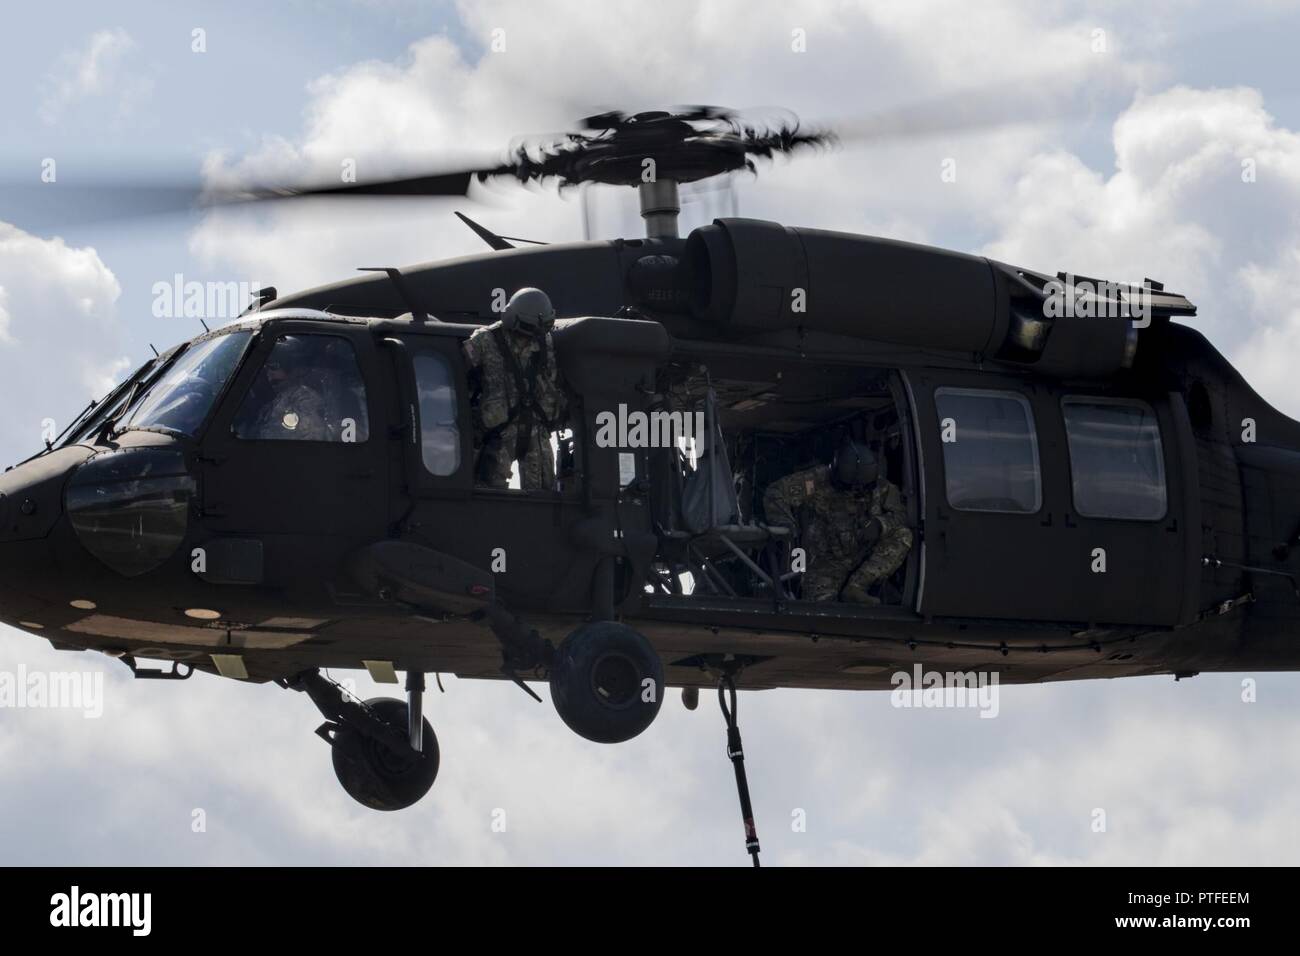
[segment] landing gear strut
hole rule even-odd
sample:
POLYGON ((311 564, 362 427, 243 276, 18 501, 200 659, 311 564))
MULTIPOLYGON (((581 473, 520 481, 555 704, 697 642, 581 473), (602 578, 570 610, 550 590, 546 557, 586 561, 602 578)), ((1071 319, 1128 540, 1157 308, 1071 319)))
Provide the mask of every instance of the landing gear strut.
POLYGON ((414 804, 430 790, 439 770, 439 748, 432 728, 422 715, 421 696, 424 689, 424 674, 409 671, 406 685, 410 703, 390 698, 373 698, 363 703, 354 699, 336 682, 322 676, 317 670, 308 670, 282 682, 282 686, 306 692, 327 720, 315 732, 332 747, 333 766, 338 780, 348 794, 362 804, 377 810, 399 810, 414 804))
POLYGON ((422 703, 425 686, 425 677, 422 671, 408 671, 405 686, 408 696, 408 742, 411 749, 417 752, 423 752, 423 730, 424 722, 422 714, 422 703))

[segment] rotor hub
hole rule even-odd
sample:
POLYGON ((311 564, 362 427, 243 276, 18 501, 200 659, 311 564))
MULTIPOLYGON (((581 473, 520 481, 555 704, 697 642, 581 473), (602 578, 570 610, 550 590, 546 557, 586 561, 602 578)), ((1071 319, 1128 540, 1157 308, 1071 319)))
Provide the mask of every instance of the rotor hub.
POLYGON ((714 107, 693 107, 680 112, 650 111, 629 115, 618 112, 600 114, 581 121, 579 130, 556 142, 520 146, 504 166, 478 173, 480 179, 511 174, 522 181, 555 177, 562 187, 587 182, 639 187, 662 179, 684 184, 742 169, 754 170, 753 157, 767 158, 802 146, 828 144, 830 134, 818 131, 802 131, 793 119, 770 125, 746 125, 735 113, 714 107))

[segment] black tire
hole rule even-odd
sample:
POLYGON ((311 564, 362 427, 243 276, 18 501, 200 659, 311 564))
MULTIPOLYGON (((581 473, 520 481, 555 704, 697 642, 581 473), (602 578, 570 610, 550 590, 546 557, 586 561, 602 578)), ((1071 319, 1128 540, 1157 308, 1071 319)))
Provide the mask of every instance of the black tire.
MULTIPOLYGON (((385 811, 404 809, 419 801, 430 789, 438 773, 440 760, 438 741, 426 718, 423 722, 423 753, 417 757, 396 753, 379 741, 347 726, 340 726, 336 732, 338 737, 332 748, 332 762, 338 780, 348 794, 360 803, 373 809, 385 811)), ((406 736, 408 729, 408 706, 406 702, 391 698, 375 698, 365 702, 380 718, 406 736)))
POLYGON ((662 702, 664 679, 662 662, 646 638, 631 628, 615 622, 595 622, 579 628, 567 637, 555 654, 550 674, 552 701, 560 717, 574 732, 591 741, 602 743, 619 743, 637 736, 653 722, 662 702))

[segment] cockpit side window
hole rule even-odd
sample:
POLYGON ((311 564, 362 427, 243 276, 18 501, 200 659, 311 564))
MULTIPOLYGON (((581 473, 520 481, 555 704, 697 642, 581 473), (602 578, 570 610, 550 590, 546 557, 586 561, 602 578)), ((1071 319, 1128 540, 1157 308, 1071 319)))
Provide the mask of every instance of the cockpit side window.
POLYGON ((329 334, 285 334, 277 338, 242 403, 231 428, 237 438, 248 440, 283 440, 357 444, 369 440, 369 425, 365 384, 353 345, 345 337, 329 334))
POLYGON ((138 397, 132 395, 133 406, 120 430, 135 429, 153 429, 194 436, 206 419, 218 396, 240 362, 251 335, 246 329, 204 339, 190 346, 138 397))
POLYGON ((414 355, 413 362, 418 396, 422 460, 428 472, 436 476, 450 476, 460 468, 461 440, 457 419, 457 392, 452 370, 446 358, 436 352, 421 352, 414 355))

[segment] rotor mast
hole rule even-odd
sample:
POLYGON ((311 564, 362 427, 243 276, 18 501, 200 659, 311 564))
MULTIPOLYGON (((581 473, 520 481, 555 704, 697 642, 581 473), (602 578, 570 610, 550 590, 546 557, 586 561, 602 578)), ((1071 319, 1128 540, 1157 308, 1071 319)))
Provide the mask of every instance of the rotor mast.
POLYGON ((653 181, 640 183, 638 187, 640 202, 641 216, 644 220, 646 237, 651 239, 678 238, 678 218, 680 211, 678 183, 672 179, 657 179, 653 181))

